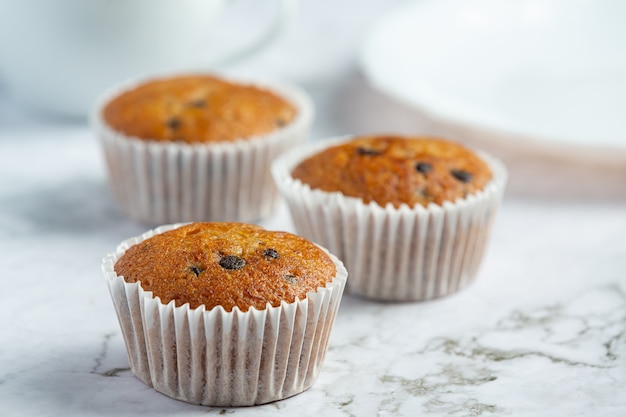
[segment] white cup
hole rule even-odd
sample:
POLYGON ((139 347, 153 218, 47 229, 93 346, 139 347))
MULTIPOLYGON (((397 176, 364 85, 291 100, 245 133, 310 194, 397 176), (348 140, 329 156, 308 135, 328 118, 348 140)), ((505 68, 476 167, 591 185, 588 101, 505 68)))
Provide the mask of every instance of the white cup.
POLYGON ((273 20, 264 32, 238 51, 230 51, 218 58, 213 52, 219 40, 211 36, 219 22, 225 0, 0 0, 0 79, 18 99, 38 108, 72 116, 84 116, 99 93, 111 85, 128 78, 181 70, 210 69, 216 65, 241 58, 261 49, 275 39, 291 15, 297 0, 275 0, 279 6, 273 20))

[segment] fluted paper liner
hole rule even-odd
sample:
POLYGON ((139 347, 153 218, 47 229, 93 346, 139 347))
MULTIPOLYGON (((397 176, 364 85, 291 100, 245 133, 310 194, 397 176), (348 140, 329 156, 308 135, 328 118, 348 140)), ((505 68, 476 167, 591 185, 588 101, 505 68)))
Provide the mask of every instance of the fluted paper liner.
POLYGON ((291 303, 283 302, 277 307, 268 306, 261 311, 251 307, 246 313, 236 307, 229 313, 219 306, 208 311, 202 306, 190 310, 188 303, 177 308, 173 301, 166 305, 151 293, 142 289, 139 283, 128 283, 114 272, 115 263, 129 247, 157 234, 173 229, 179 225, 163 226, 120 244, 116 252, 105 257, 102 266, 124 337, 132 372, 147 385, 170 397, 191 403, 216 406, 247 406, 279 400, 299 393, 311 387, 318 375, 327 349, 330 332, 334 322, 348 274, 340 261, 329 253, 337 268, 337 276, 324 287, 308 293, 305 298, 291 303))
POLYGON ((272 159, 280 153, 304 140, 313 119, 313 107, 307 95, 298 88, 281 84, 230 80, 237 83, 245 83, 269 90, 281 96, 294 105, 297 110, 296 118, 288 125, 265 135, 231 142, 192 144, 177 142, 153 141, 127 136, 112 129, 103 119, 102 111, 109 101, 120 94, 147 80, 129 82, 106 93, 98 101, 92 114, 91 124, 103 147, 111 190, 118 203, 131 217, 154 224, 194 221, 228 221, 251 222, 267 217, 274 212, 278 199, 278 193, 269 172, 272 159))
POLYGON ((374 202, 366 204, 359 198, 348 197, 338 192, 330 192, 314 189, 291 176, 292 169, 304 159, 326 148, 351 139, 349 136, 300 146, 286 152, 275 160, 272 167, 272 174, 290 210, 297 233, 327 248, 344 262, 351 277, 346 291, 369 298, 390 301, 407 301, 431 299, 453 293, 464 287, 475 278, 485 251, 491 227, 504 192, 507 175, 504 164, 482 152, 476 152, 492 169, 493 178, 482 191, 462 199, 438 205, 432 203, 427 207, 419 206, 411 208, 405 204, 396 209, 392 204, 382 207, 374 202))

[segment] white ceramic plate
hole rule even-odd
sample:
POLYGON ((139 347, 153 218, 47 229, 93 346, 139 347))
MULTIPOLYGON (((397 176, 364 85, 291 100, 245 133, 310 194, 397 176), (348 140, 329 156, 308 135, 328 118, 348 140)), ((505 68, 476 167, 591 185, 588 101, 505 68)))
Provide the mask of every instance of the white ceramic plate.
POLYGON ((626 0, 421 0, 406 5, 390 13, 381 20, 366 41, 362 53, 362 64, 368 78, 378 87, 410 103, 415 104, 443 117, 554 141, 587 145, 626 147, 626 22, 626 0))

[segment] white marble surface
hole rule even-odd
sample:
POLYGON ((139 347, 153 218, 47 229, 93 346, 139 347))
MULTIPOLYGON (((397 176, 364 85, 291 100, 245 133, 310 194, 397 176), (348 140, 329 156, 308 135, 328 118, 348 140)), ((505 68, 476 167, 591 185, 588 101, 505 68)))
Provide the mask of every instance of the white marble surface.
MULTIPOLYGON (((148 388, 130 373, 121 334, 100 269, 101 258, 122 240, 147 230, 147 226, 127 219, 117 208, 106 186, 102 157, 96 142, 83 122, 62 121, 29 112, 0 91, 0 416, 189 416, 212 415, 271 416, 625 416, 626 411, 626 201, 541 200, 510 194, 505 198, 480 275, 474 284, 455 296, 424 303, 382 304, 344 296, 322 373, 312 389, 293 398, 260 407, 224 409, 195 406, 172 400, 148 388)), ((355 70, 355 47, 368 24, 394 2, 344 0, 338 3, 334 14, 311 0, 302 2, 302 14, 292 34, 263 55, 232 70, 268 74, 299 82, 311 93, 319 110, 312 137, 381 130, 428 131, 428 122, 369 89, 355 70), (343 17, 350 12, 355 18, 349 26, 343 17)), ((263 224, 272 228, 293 229, 285 207, 263 224)))

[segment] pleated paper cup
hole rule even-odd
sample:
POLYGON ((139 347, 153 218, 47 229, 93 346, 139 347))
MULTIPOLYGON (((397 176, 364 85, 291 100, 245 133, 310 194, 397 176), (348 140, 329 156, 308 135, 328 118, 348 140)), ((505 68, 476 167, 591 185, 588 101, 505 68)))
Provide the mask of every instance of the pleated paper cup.
POLYGON ((313 106, 307 94, 297 87, 280 83, 258 82, 243 80, 233 80, 219 76, 235 83, 251 85, 268 90, 282 97, 296 107, 297 115, 292 122, 268 134, 229 142, 207 143, 192 143, 157 141, 127 136, 108 125, 103 117, 103 109, 112 99, 144 83, 158 79, 152 78, 128 82, 105 93, 97 102, 91 116, 91 126, 101 143, 104 152, 110 187, 115 198, 124 211, 133 218, 155 225, 167 223, 195 221, 225 221, 254 222, 270 216, 275 210, 278 199, 278 193, 269 172, 272 159, 282 152, 304 141, 313 119, 313 106))
POLYGON ((476 152, 492 169, 493 178, 483 190, 466 198, 438 205, 410 207, 404 204, 397 208, 390 204, 383 207, 374 202, 366 204, 359 198, 348 197, 338 192, 327 192, 309 187, 291 176, 291 172, 302 160, 327 148, 352 139, 352 136, 305 144, 286 152, 275 160, 272 167, 272 175, 289 207, 297 233, 327 248, 344 262, 350 275, 347 291, 367 298, 388 301, 411 301, 431 299, 451 294, 468 285, 476 276, 487 245, 491 227, 502 198, 508 173, 502 163, 483 152, 476 152))
POLYGON ((319 374, 327 350, 329 338, 347 279, 347 273, 341 261, 329 253, 337 269, 336 276, 322 288, 309 292, 304 299, 274 307, 268 304, 264 310, 251 308, 244 312, 237 307, 228 312, 220 306, 207 310, 202 306, 191 310, 188 303, 177 308, 173 301, 165 305, 150 292, 143 290, 139 283, 128 283, 114 272, 114 265, 128 248, 159 233, 174 229, 180 225, 163 226, 121 243, 115 253, 107 255, 103 261, 102 268, 120 324, 127 349, 131 370, 141 381, 167 396, 190 403, 214 406, 247 406, 280 400, 300 393, 311 387, 319 374))

